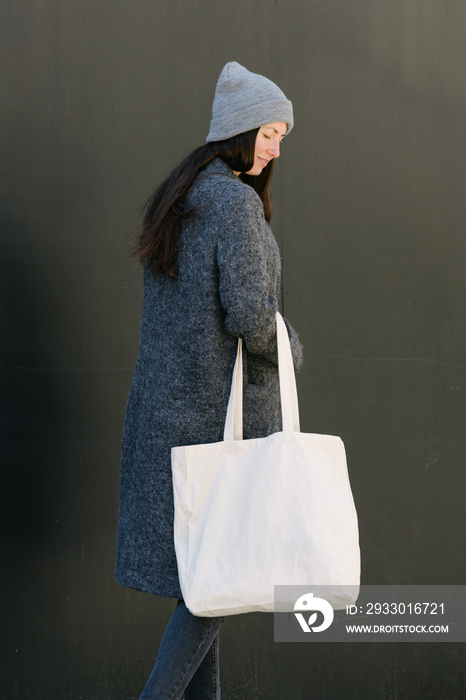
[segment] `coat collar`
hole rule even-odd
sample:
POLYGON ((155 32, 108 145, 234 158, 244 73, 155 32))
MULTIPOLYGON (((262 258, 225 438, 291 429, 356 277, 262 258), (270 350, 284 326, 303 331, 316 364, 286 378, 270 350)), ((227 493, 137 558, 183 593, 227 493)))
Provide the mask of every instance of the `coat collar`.
POLYGON ((203 172, 206 173, 220 173, 225 174, 235 179, 238 179, 233 170, 219 157, 215 157, 212 161, 208 163, 203 172))

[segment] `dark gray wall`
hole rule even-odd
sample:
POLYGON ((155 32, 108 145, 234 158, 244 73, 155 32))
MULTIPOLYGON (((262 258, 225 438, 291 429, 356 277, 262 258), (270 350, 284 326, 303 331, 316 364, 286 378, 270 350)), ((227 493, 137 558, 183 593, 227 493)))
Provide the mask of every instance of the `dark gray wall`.
MULTIPOLYGON (((276 215, 273 226, 284 256, 284 308, 305 343, 306 361, 299 383, 303 430, 341 434, 346 444, 353 488, 359 514, 364 583, 457 584, 465 581, 466 274, 465 121, 466 5, 460 0, 331 0, 223 1, 152 0, 13 0, 0 3, 1 127, 1 324, 2 483, 1 512, 3 555, 1 698, 27 700, 112 700, 136 698, 150 669, 173 602, 124 590, 113 582, 120 433, 137 348, 141 300, 141 273, 126 252, 143 200, 176 160, 205 139, 216 78, 225 61, 235 60, 277 81, 295 105, 296 127, 284 144, 274 183, 276 215)), ((271 616, 252 615, 226 621, 222 635, 223 688, 225 700, 459 699, 465 687, 465 647, 451 644, 273 645, 271 616)))

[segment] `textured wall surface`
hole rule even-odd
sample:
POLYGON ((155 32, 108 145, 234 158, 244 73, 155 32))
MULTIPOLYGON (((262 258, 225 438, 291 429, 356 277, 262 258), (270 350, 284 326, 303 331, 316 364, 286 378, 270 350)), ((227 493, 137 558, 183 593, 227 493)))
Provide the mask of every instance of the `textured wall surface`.
MULTIPOLYGON (((234 59, 276 81, 295 105, 295 129, 284 143, 274 182, 274 230, 283 253, 283 307, 305 344, 305 366, 299 377, 302 430, 342 435, 347 448, 351 480, 359 515, 364 583, 464 584, 466 409, 466 129, 466 9, 462 0, 325 0, 238 0, 233 4, 217 0, 82 0, 20 0, 0 3, 1 126, 0 159, 1 203, 1 461, 2 613, 0 697, 9 700, 127 700, 137 697, 151 668, 173 602, 122 589, 113 580, 120 436, 126 399, 137 349, 141 304, 141 274, 127 250, 146 197, 177 160, 206 139, 215 82, 224 63, 234 59)), ((459 700, 466 684, 464 644, 274 645, 272 615, 252 615, 227 620, 222 631, 222 683, 224 700, 427 700, 459 700)))

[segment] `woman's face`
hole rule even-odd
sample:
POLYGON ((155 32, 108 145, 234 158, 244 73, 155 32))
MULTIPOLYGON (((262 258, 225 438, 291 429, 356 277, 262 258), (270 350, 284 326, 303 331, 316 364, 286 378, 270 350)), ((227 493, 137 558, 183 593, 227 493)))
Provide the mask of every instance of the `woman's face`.
POLYGON ((254 163, 253 167, 246 173, 249 175, 258 176, 271 159, 280 157, 280 144, 287 131, 287 124, 284 122, 277 122, 265 125, 260 128, 256 137, 254 163))

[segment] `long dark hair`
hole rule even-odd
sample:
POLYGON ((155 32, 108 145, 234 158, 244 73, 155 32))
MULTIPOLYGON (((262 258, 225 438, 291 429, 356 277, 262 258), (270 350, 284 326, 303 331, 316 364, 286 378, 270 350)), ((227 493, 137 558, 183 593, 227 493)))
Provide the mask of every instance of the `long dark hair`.
POLYGON ((258 129, 254 129, 223 141, 213 142, 200 146, 187 156, 158 187, 146 203, 142 229, 138 235, 133 251, 143 265, 147 265, 155 274, 177 276, 176 256, 180 233, 180 221, 193 213, 196 209, 184 210, 185 200, 197 176, 215 157, 220 157, 234 172, 240 172, 241 180, 252 187, 263 201, 265 218, 269 223, 272 216, 269 186, 273 172, 274 162, 273 158, 258 176, 249 176, 245 173, 252 168, 254 163, 255 145, 258 129))

